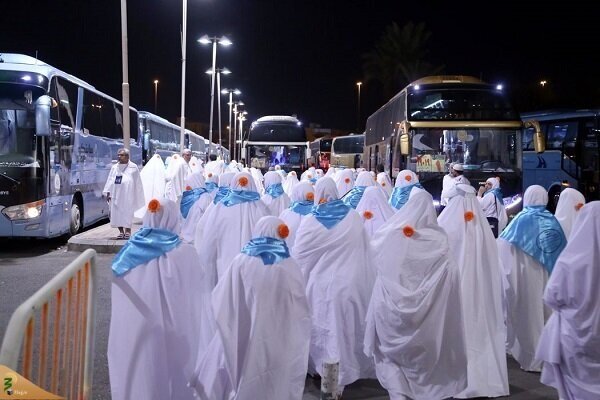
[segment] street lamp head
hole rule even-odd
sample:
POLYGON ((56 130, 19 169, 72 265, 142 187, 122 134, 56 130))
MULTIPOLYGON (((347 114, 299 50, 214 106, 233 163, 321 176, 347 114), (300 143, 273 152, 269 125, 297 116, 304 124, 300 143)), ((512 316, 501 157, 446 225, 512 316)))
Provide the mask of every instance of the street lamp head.
POLYGON ((202 44, 210 44, 211 42, 211 40, 209 36, 207 35, 203 35, 202 37, 198 39, 198 42, 202 44))
POLYGON ((230 70, 226 68, 221 68, 219 72, 224 75, 228 75, 232 73, 231 72, 230 70))
POLYGON ((244 106, 245 105, 243 101, 240 101, 236 103, 238 104, 236 105, 240 106, 244 106))
POLYGON ((241 95, 242 93, 240 90, 236 89, 234 89, 233 93, 236 95, 241 95))
POLYGON ((153 82, 154 84, 158 84, 160 82, 158 80, 154 80, 153 82))
POLYGON ((206 70, 206 72, 204 73, 211 75, 213 74, 213 71, 211 67, 210 69, 206 70))
POLYGON ((221 92, 221 94, 228 94, 233 91, 230 90, 228 89, 222 89, 221 92))
POLYGON ((361 83, 360 81, 355 84, 359 87, 362 85, 362 81, 361 83))
POLYGON ((218 43, 224 46, 228 46, 233 44, 227 37, 223 36, 219 39, 218 38, 218 43))

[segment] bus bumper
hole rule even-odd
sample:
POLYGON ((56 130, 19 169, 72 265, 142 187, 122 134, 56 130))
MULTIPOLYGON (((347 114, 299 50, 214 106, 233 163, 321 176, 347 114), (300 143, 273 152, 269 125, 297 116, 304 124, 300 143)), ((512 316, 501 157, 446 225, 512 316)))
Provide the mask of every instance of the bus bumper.
POLYGON ((50 224, 48 220, 49 216, 47 204, 45 204, 39 216, 34 218, 19 220, 11 220, 1 212, 4 207, 0 208, 0 237, 18 237, 47 238, 54 235, 49 235, 48 228, 50 224))

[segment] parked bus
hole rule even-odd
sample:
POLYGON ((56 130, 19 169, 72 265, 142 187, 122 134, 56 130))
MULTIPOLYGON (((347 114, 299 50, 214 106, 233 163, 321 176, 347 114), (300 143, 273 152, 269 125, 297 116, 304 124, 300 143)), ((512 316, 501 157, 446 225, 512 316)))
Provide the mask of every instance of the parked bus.
POLYGON ((560 193, 564 187, 573 187, 583 193, 587 201, 600 200, 600 109, 585 109, 583 110, 541 111, 522 113, 521 117, 524 121, 535 120, 539 122, 541 130, 546 140, 546 151, 542 154, 536 153, 533 144, 533 129, 526 129, 523 136, 523 182, 525 187, 535 184, 541 185, 549 191, 549 204, 548 208, 554 211, 560 193))
POLYGON ((158 154, 164 159, 173 154, 179 152, 180 134, 180 127, 170 122, 163 118, 145 111, 140 111, 138 114, 140 131, 144 133, 143 154, 143 159, 145 163, 153 154, 158 154))
POLYGON ((204 161, 206 156, 206 150, 207 148, 205 143, 205 139, 201 136, 191 131, 186 129, 186 147, 192 151, 192 154, 200 160, 204 161))
POLYGON ((476 78, 465 76, 431 76, 412 82, 367 119, 365 134, 365 150, 364 155, 368 169, 374 170, 377 164, 383 164, 386 172, 395 178, 400 170, 407 169, 417 172, 421 183, 433 196, 438 205, 442 188, 442 180, 451 161, 464 164, 464 174, 475 188, 484 183, 488 177, 500 176, 504 202, 510 214, 517 212, 522 198, 522 121, 499 85, 487 84, 476 78))
POLYGON ((340 136, 333 138, 331 148, 331 157, 330 166, 338 168, 359 168, 363 167, 363 157, 365 136, 364 134, 358 135, 351 135, 345 136, 340 136))
POLYGON ((279 165, 286 171, 294 170, 300 172, 304 170, 306 160, 308 145, 305 129, 302 124, 297 118, 290 116, 265 116, 258 119, 251 124, 247 140, 242 143, 242 156, 250 167, 260 168, 264 173, 271 167, 279 165))
MULTIPOLYGON (((15 54, 0 54, 0 237, 52 237, 67 233, 73 234, 108 215, 108 205, 102 191, 118 149, 123 147, 123 112, 121 102, 96 90, 93 86, 32 57, 15 54)), ((138 140, 137 110, 130 108, 130 160, 138 165, 142 165, 142 147, 138 140)))
POLYGON ((323 171, 327 171, 330 165, 330 161, 332 138, 321 138, 315 140, 309 144, 310 154, 310 160, 313 161, 316 167, 322 169, 323 171))

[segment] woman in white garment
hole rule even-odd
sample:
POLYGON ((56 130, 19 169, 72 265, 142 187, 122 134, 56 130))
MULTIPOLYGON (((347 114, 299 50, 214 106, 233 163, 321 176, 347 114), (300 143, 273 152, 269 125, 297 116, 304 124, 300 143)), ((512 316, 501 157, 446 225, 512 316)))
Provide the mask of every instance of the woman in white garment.
POLYGON ((367 327, 365 335, 365 353, 375 360, 377 378, 393 400, 411 399, 416 400, 445 399, 460 393, 467 387, 467 363, 461 303, 460 274, 457 264, 451 256, 447 236, 443 228, 438 225, 432 196, 425 191, 414 191, 405 206, 388 221, 374 236, 372 241, 374 260, 378 272, 367 316, 367 327))
POLYGON ((503 202, 503 197, 500 188, 500 182, 499 178, 493 177, 487 179, 484 185, 479 188, 478 197, 483 212, 486 217, 496 239, 506 226, 508 222, 508 217, 503 202))
POLYGON ((389 203, 396 211, 401 209, 404 204, 408 201, 409 196, 413 190, 424 190, 422 186, 419 182, 418 176, 413 172, 409 170, 401 170, 397 176, 395 186, 390 198, 389 203))
POLYGON ((541 368, 541 362, 535 359, 535 351, 544 325, 550 313, 543 303, 543 295, 546 283, 556 261, 566 244, 566 239, 557 220, 546 208, 548 197, 546 190, 538 185, 531 185, 525 192, 523 202, 524 208, 501 234, 497 242, 501 266, 506 277, 505 293, 507 336, 507 349, 524 370, 539 372, 541 368))
POLYGON ((261 198, 269 210, 271 216, 279 216, 281 212, 289 207, 290 199, 283 189, 281 176, 276 171, 269 171, 264 175, 265 193, 261 198))
POLYGON ((165 165, 160 155, 158 154, 154 154, 141 170, 140 175, 144 192, 144 206, 134 213, 136 218, 143 218, 146 211, 145 205, 154 198, 160 198, 165 196, 165 186, 166 182, 165 177, 165 165))
POLYGON ((292 253, 300 266, 306 281, 306 292, 312 312, 312 334, 309 365, 309 371, 323 375, 323 362, 339 362, 339 385, 342 387, 362 378, 374 377, 374 362, 363 353, 363 342, 365 327, 365 319, 375 277, 367 236, 360 217, 356 212, 339 200, 335 183, 329 178, 321 178, 315 186, 314 207, 310 215, 303 218, 297 233, 292 253))
POLYGON ((314 202, 314 189, 313 185, 306 181, 300 183, 294 187, 289 208, 282 211, 279 217, 284 221, 289 228, 290 232, 287 238, 285 239, 287 244, 290 248, 293 248, 295 241, 297 231, 303 218, 307 215, 311 213, 314 202))
POLYGON ((341 198, 347 194, 354 186, 354 171, 350 169, 345 169, 336 173, 336 184, 339 198, 341 198))
POLYGON ((302 399, 307 369, 310 339, 311 319, 304 288, 304 281, 299 267, 290 254, 284 240, 289 232, 288 228, 279 218, 268 216, 259 220, 253 231, 252 238, 235 258, 214 290, 212 302, 217 329, 207 352, 199 361, 191 383, 202 400, 224 399, 255 400, 302 399))
POLYGON ((573 228, 569 242, 557 261, 544 293, 544 303, 554 311, 543 330, 535 357, 543 362, 541 382, 557 389, 561 400, 587 400, 600 399, 600 292, 599 288, 600 278, 600 201, 592 201, 581 209, 577 224, 573 228))
POLYGON ((393 186, 389 176, 386 172, 381 172, 377 174, 377 181, 380 186, 383 190, 388 200, 391 197, 393 186))
POLYGON ((457 184, 456 195, 450 199, 448 205, 438 217, 438 223, 448 233, 451 252, 457 263, 461 272, 461 292, 468 363, 468 389, 453 397, 459 398, 507 396, 509 392, 505 346, 506 331, 504 321, 502 299, 502 272, 499 265, 497 245, 477 199, 475 190, 471 185, 457 184))
POLYGON ((203 320, 201 312, 203 297, 197 289, 204 278, 202 269, 193 262, 197 257, 193 247, 182 242, 178 236, 181 216, 179 209, 175 203, 165 198, 151 200, 148 205, 142 228, 130 239, 116 256, 112 263, 113 277, 111 295, 111 314, 108 344, 108 362, 112 400, 145 399, 193 399, 193 391, 187 385, 200 344, 198 338, 203 320))
POLYGON ((202 172, 193 172, 186 180, 186 189, 183 193, 180 206, 180 210, 183 218, 181 232, 181 237, 188 243, 193 242, 197 226, 203 215, 211 203, 212 198, 205 188, 205 181, 202 172))
POLYGON ((202 235, 200 242, 196 244, 201 263, 212 271, 217 271, 217 277, 221 277, 225 272, 231 261, 239 252, 243 245, 250 239, 252 230, 260 218, 269 215, 268 209, 260 199, 260 195, 257 191, 255 181, 248 172, 240 172, 235 175, 228 194, 215 207, 206 218, 202 235))
POLYGON ((344 203, 354 209, 357 207, 365 191, 369 187, 378 185, 369 172, 365 171, 359 172, 359 174, 354 184, 354 186, 343 198, 344 203))
POLYGON ((174 154, 171 159, 166 168, 165 175, 166 182, 165 187, 165 196, 171 200, 177 202, 181 199, 182 194, 185 188, 185 180, 187 172, 187 164, 180 154, 174 154))
POLYGON ((366 188, 356 208, 356 210, 363 219, 365 229, 368 235, 371 236, 394 215, 394 211, 387 201, 384 193, 378 186, 372 186, 366 188))
POLYGON ((290 171, 287 175, 285 182, 284 181, 283 186, 285 193, 289 196, 291 196, 293 189, 299 182, 297 175, 295 171, 290 171))
POLYGON ((577 189, 567 188, 560 193, 560 197, 556 209, 555 216, 560 224, 564 234, 567 239, 568 240, 575 221, 580 209, 585 205, 585 198, 577 189))

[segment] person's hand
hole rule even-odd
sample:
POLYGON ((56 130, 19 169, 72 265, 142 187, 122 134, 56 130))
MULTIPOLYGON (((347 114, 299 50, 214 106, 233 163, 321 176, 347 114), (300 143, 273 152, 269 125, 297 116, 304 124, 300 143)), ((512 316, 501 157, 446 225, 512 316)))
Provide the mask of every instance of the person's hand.
POLYGON ((484 186, 480 186, 478 190, 478 196, 480 197, 484 196, 483 195, 486 191, 486 187, 484 186))

